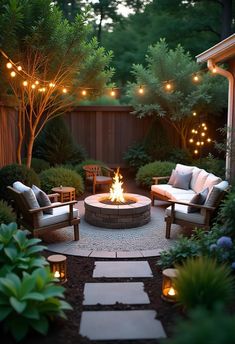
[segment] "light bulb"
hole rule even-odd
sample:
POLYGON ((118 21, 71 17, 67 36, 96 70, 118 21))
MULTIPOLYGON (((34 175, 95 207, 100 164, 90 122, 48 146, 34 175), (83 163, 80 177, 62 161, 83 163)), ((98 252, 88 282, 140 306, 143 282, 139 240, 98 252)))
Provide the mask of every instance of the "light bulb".
POLYGON ((53 83, 49 83, 49 87, 55 87, 55 84, 53 83))
POLYGON ((47 90, 45 89, 47 88, 43 87, 41 88, 42 92, 45 92, 47 90))
POLYGON ((193 77, 193 81, 198 82, 199 80, 199 79, 198 75, 194 75, 193 77))
POLYGON ((165 86, 166 90, 168 90, 168 91, 172 89, 172 87, 171 83, 167 82, 165 86))
POLYGON ((207 124, 203 123, 200 125, 204 126, 207 124))
POLYGON ((204 145, 204 141, 201 141, 201 145, 204 145))
POLYGON ((27 86, 28 84, 28 82, 27 81, 23 81, 22 85, 23 83, 23 86, 27 86))
POLYGON ((32 89, 35 89, 36 87, 35 83, 34 85, 33 83, 31 86, 32 89))
POLYGON ((205 135, 204 131, 203 133, 202 131, 201 136, 203 136, 204 138, 205 135))
POLYGON ((62 92, 65 93, 67 93, 67 89, 65 88, 63 88, 62 92))
POLYGON ((37 81, 36 79, 35 84, 38 85, 39 83, 38 79, 37 81))
POLYGON ((193 129, 190 131, 193 133, 195 133, 195 130, 193 129))
POLYGON ((84 97, 87 93, 87 91, 86 90, 82 90, 82 94, 84 97))
POLYGON ((113 98, 115 95, 115 91, 112 89, 110 93, 110 94, 113 98))
POLYGON ((198 114, 195 112, 193 112, 193 116, 196 116, 198 114))
POLYGON ((7 68, 10 69, 12 68, 12 63, 10 62, 9 61, 6 65, 7 68))
POLYGON ((17 68, 18 71, 21 71, 22 69, 21 65, 20 67, 19 65, 17 68))
POLYGON ((198 150, 194 150, 194 154, 198 154, 198 150))
POLYGON ((195 142, 194 141, 192 138, 188 141, 191 143, 195 142))
POLYGON ((143 94, 144 92, 143 88, 144 87, 140 86, 138 92, 140 93, 138 94, 143 94))
POLYGON ((13 71, 10 73, 11 77, 15 77, 16 76, 16 72, 14 71, 13 71))
POLYGON ((204 126, 203 130, 207 130, 207 128, 208 127, 204 126))
POLYGON ((199 141, 195 144, 198 146, 200 146, 200 142, 199 141))
POLYGON ((211 142, 211 139, 209 138, 208 137, 207 142, 211 142))

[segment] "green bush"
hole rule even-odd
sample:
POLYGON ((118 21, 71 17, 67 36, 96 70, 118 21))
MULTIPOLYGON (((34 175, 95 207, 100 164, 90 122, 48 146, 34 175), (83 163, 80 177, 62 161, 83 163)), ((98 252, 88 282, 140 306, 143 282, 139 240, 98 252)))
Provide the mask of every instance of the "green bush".
POLYGON ((81 146, 75 143, 69 129, 66 124, 64 119, 60 116, 48 122, 48 123, 45 127, 35 142, 34 149, 34 156, 45 160, 50 163, 51 166, 53 166, 70 163, 74 165, 79 163, 86 158, 86 154, 85 149, 81 146))
MULTIPOLYGON (((100 165, 102 169, 102 167, 108 167, 101 161, 92 159, 88 159, 86 160, 85 160, 81 163, 74 166, 73 169, 75 171, 80 175, 84 178, 83 179, 85 178, 85 171, 83 170, 83 166, 92 164, 96 165, 100 165)), ((108 172, 104 170, 103 170, 104 175, 108 172)))
POLYGON ((228 266, 217 263, 214 259, 204 256, 205 257, 191 258, 187 259, 181 266, 177 266, 178 271, 177 278, 175 278, 175 287, 177 291, 177 301, 182 305, 188 309, 192 309, 198 306, 202 306, 208 309, 212 309, 217 304, 226 304, 232 297, 234 289, 234 281, 228 266))
POLYGON ((64 301, 63 288, 55 284, 56 281, 46 266, 48 264, 45 258, 40 254, 45 247, 37 244, 42 240, 38 239, 28 239, 25 231, 19 230, 14 222, 8 225, 1 224, 0 229, 0 321, 2 324, 2 328, 5 332, 9 333, 18 341, 24 338, 31 329, 45 335, 48 330, 49 322, 57 316, 65 317, 64 310, 71 309, 70 305, 64 301))
POLYGON ((155 161, 139 168, 139 169, 136 176, 136 180, 137 184, 149 187, 153 184, 152 178, 155 176, 166 176, 171 175, 172 169, 176 168, 175 167, 175 164, 171 162, 165 161, 155 161))
POLYGON ((0 170, 0 197, 1 199, 9 201, 10 197, 7 190, 7 186, 12 186, 15 181, 20 181, 30 187, 34 184, 38 186, 40 186, 40 181, 38 176, 34 170, 33 169, 29 169, 24 165, 13 164, 5 166, 1 169, 0 170))
POLYGON ((49 322, 57 316, 66 318, 64 311, 71 309, 71 306, 63 300, 64 296, 63 293, 65 289, 58 285, 53 285, 55 280, 52 276, 48 268, 39 268, 34 270, 32 274, 24 273, 23 277, 21 278, 14 273, 10 273, 5 276, 0 278, 0 301, 1 305, 0 312, 0 318, 3 323, 3 329, 6 333, 10 332, 17 342, 21 340, 26 336, 30 329, 32 329, 44 335, 48 333, 49 322))
POLYGON ((129 167, 133 168, 135 171, 142 166, 150 162, 151 161, 151 157, 146 153, 146 150, 143 144, 139 143, 136 143, 128 148, 127 152, 124 153, 123 159, 128 163, 129 167))
POLYGON ((0 200, 0 224, 8 224, 16 221, 16 217, 15 213, 14 213, 12 208, 7 204, 7 202, 0 200))
POLYGON ((35 268, 44 267, 47 263, 44 257, 40 255, 46 246, 38 245, 41 241, 40 239, 28 239, 25 231, 19 230, 17 228, 17 223, 12 223, 8 225, 1 224, 0 229, 0 276, 3 277, 8 273, 11 272, 17 273, 18 276, 22 276, 23 272, 32 272, 35 268))
POLYGON ((222 223, 227 227, 232 229, 234 236, 235 220, 235 210, 234 212, 235 206, 235 190, 233 187, 233 190, 227 194, 226 198, 225 198, 220 207, 218 216, 218 220, 222 223))
POLYGON ((162 341, 162 344, 210 344, 235 344, 235 333, 234 329, 235 319, 235 315, 232 315, 225 312, 223 308, 217 307, 211 312, 203 308, 198 308, 189 314, 189 319, 182 321, 182 319, 178 321, 175 327, 175 330, 172 337, 166 340, 162 341))
POLYGON ((225 162, 226 161, 215 158, 212 154, 210 154, 205 158, 204 158, 194 161, 193 164, 194 165, 204 169, 208 172, 215 174, 217 176, 222 178, 223 180, 225 177, 225 162))
POLYGON ((82 178, 79 174, 72 170, 61 167, 56 167, 58 168, 51 168, 42 172, 39 176, 40 177, 41 185, 42 189, 47 193, 50 193, 52 188, 60 186, 60 185, 65 186, 69 186, 74 187, 76 191, 76 195, 81 195, 84 191, 84 183, 82 178))
POLYGON ((184 149, 177 148, 173 148, 169 153, 167 159, 172 162, 184 164, 191 165, 192 163, 192 157, 189 152, 188 150, 184 149))
MULTIPOLYGON (((49 162, 46 161, 42 159, 36 158, 32 158, 31 163, 31 168, 38 174, 42 172, 42 171, 47 169, 51 167, 50 166, 49 162)), ((28 159, 24 158, 22 162, 24 163, 22 164, 26 164, 26 160, 28 159)))

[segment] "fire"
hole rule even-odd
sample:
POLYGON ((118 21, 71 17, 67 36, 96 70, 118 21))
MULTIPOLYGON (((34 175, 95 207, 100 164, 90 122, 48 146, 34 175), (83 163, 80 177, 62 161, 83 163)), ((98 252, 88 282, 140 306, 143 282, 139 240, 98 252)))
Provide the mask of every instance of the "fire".
POLYGON ((109 198, 112 202, 123 202, 121 203, 125 202, 122 185, 123 185, 123 182, 121 181, 123 177, 122 176, 119 172, 119 168, 118 168, 113 178, 113 183, 110 189, 110 193, 109 198))

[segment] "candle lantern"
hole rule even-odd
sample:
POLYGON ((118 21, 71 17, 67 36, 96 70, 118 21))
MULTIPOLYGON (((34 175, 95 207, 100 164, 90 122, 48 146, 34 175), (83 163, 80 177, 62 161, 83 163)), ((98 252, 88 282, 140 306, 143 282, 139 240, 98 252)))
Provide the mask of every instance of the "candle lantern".
POLYGON ((67 280, 67 257, 63 255, 56 254, 54 255, 50 255, 47 259, 50 265, 50 269, 52 274, 53 274, 53 277, 58 278, 59 282, 61 283, 65 283, 67 280))
POLYGON ((171 302, 176 302, 177 294, 174 283, 175 278, 177 278, 178 270, 176 269, 174 269, 170 268, 172 269, 167 269, 163 270, 162 275, 163 275, 162 288, 162 294, 161 296, 163 300, 171 302))

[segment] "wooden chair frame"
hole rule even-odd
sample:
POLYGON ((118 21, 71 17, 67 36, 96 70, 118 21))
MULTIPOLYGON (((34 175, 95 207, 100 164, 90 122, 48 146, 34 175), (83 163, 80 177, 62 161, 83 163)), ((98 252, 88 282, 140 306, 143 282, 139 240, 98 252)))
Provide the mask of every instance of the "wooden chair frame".
POLYGON ((115 172, 111 169, 105 166, 103 166, 91 164, 92 165, 87 165, 83 166, 83 170, 85 171, 85 181, 88 185, 88 183, 92 183, 92 187, 93 193, 94 195, 96 191, 96 185, 107 185, 112 184, 113 180, 111 177, 111 173, 115 172), (96 177, 98 176, 102 176, 102 170, 108 171, 107 172, 108 175, 106 180, 100 180, 96 177), (92 177, 92 180, 88 179, 92 177))
MULTIPOLYGON (((52 204, 48 206, 32 209, 28 209, 28 205, 23 195, 12 187, 8 186, 9 193, 11 194, 13 202, 13 206, 16 211, 17 217, 17 224, 24 226, 32 232, 34 237, 38 237, 42 233, 48 230, 50 231, 59 229, 68 226, 74 226, 74 240, 77 241, 79 240, 79 228, 80 218, 73 218, 73 205, 77 203, 77 201, 71 201, 58 204, 58 203, 52 204), (50 209, 61 207, 69 204, 69 216, 67 220, 63 221, 43 227, 40 227, 38 220, 38 213, 45 210, 50 209)), ((51 194, 47 196, 52 200, 57 201, 58 194, 51 194)))

